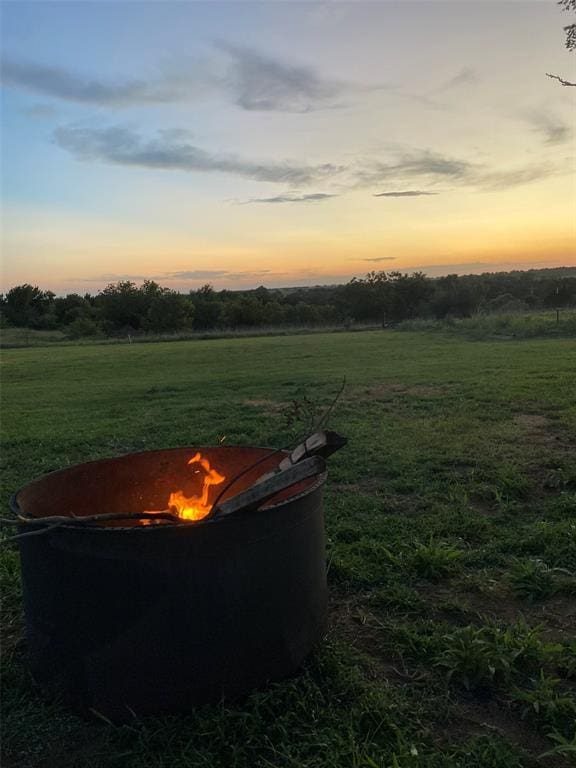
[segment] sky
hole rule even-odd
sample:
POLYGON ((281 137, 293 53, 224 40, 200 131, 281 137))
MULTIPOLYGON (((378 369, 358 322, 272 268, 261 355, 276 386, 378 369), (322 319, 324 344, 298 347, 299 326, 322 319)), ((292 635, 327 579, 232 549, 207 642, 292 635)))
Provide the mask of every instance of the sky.
POLYGON ((2 6, 1 120, 2 290, 27 282, 58 293, 95 293, 113 281, 150 279, 182 292, 207 284, 232 289, 342 283, 373 270, 421 271, 434 275, 576 265, 576 179, 573 166, 576 126, 576 91, 546 76, 546 72, 575 80, 574 55, 565 50, 563 26, 572 20, 553 0, 452 0, 351 1, 181 2, 3 1, 2 6))

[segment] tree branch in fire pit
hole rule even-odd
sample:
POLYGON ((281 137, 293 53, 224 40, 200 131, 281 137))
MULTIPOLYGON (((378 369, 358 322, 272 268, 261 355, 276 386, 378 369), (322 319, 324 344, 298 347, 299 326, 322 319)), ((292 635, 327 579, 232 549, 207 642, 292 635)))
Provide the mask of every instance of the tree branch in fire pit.
POLYGON ((236 513, 255 509, 273 496, 295 484, 312 476, 322 474, 325 470, 325 461, 319 456, 312 456, 277 472, 273 473, 258 481, 246 490, 221 503, 211 511, 210 517, 217 518, 236 513))
POLYGON ((107 513, 88 516, 50 516, 35 518, 20 516, 13 519, 2 519, 1 522, 8 524, 22 524, 32 527, 32 531, 26 531, 4 539, 0 541, 0 545, 29 536, 44 534, 62 526, 89 527, 91 523, 98 524, 106 522, 129 520, 164 520, 174 523, 186 523, 177 516, 167 510, 153 513, 146 512, 128 513, 107 513))

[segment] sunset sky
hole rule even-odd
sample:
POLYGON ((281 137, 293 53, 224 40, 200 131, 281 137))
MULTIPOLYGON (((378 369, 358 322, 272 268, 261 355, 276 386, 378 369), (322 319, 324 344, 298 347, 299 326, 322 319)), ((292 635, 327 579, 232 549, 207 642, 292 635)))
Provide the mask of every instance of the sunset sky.
POLYGON ((571 159, 575 141, 576 92, 545 76, 547 71, 574 80, 574 56, 565 50, 563 26, 571 19, 550 1, 303 2, 44 2, 6 2, 2 8, 2 290, 26 282, 57 292, 96 292, 112 281, 152 279, 183 292, 208 282, 219 288, 341 283, 374 269, 423 270, 432 275, 576 265, 576 179, 571 159))

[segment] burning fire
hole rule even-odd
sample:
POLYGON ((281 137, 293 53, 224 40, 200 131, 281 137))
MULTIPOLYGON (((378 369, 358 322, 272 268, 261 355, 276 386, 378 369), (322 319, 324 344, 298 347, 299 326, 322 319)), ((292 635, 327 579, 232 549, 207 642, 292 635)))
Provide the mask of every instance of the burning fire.
MULTIPOLYGON (((194 495, 187 497, 182 490, 174 491, 170 493, 167 505, 169 511, 176 514, 183 520, 197 521, 207 516, 213 505, 208 502, 209 495, 211 486, 220 484, 227 479, 210 465, 209 461, 198 452, 186 463, 190 465, 199 464, 204 471, 204 476, 200 495, 194 495)), ((140 521, 144 525, 149 525, 158 521, 149 519, 140 521)), ((149 513, 157 513, 157 510, 150 510, 149 513)), ((201 472, 197 468, 196 473, 201 472)))
POLYGON ((227 478, 209 465, 209 461, 198 452, 188 461, 188 465, 199 464, 205 471, 201 494, 197 496, 186 497, 181 490, 172 492, 168 501, 168 507, 171 511, 175 510, 179 517, 186 520, 199 520, 203 518, 210 512, 212 505, 208 503, 208 499, 211 485, 220 485, 227 478))

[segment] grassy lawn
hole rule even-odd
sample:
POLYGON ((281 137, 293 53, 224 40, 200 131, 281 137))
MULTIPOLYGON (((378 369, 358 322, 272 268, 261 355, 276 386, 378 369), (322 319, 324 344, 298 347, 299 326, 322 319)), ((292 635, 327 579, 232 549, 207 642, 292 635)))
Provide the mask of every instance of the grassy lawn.
POLYGON ((27 768, 322 768, 329 766, 357 768, 503 768, 574 765, 576 740, 576 343, 567 339, 473 341, 437 333, 380 331, 374 332, 131 345, 44 347, 3 351, 3 509, 11 492, 40 474, 86 460, 138 450, 219 442, 281 446, 306 428, 306 415, 328 406, 346 376, 346 386, 330 425, 351 439, 348 447, 331 458, 325 505, 328 542, 327 563, 331 597, 329 633, 301 674, 235 703, 203 708, 183 717, 147 718, 122 727, 81 720, 56 702, 45 702, 32 686, 23 667, 22 612, 17 551, 10 544, 0 552, 3 587, 2 699, 3 765, 27 768))

